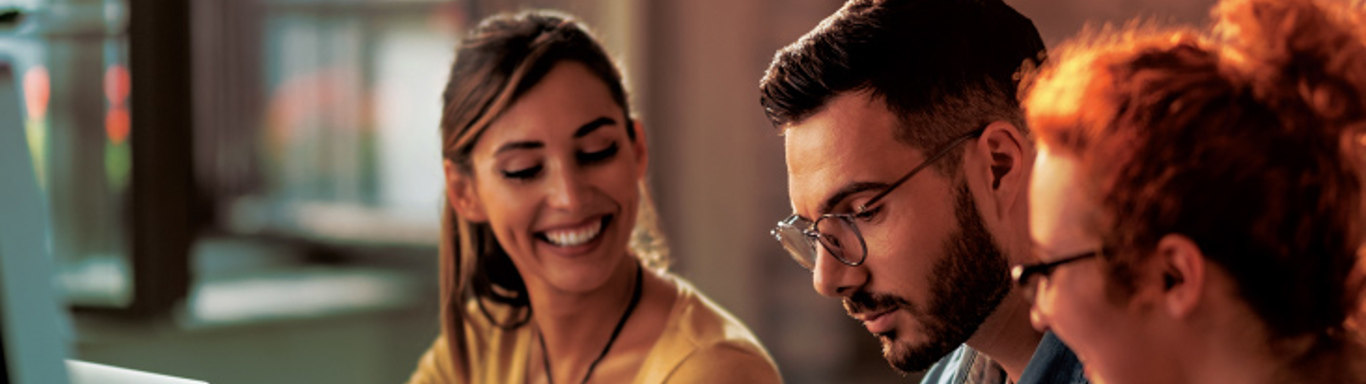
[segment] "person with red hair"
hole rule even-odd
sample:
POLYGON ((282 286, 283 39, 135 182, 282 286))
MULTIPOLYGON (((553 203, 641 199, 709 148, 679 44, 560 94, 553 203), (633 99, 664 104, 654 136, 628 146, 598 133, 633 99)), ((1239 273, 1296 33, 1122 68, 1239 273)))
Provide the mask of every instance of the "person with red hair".
POLYGON ((1028 125, 1035 131, 1038 152, 1030 188, 1030 233, 1036 244, 1035 263, 1015 266, 1012 275, 1034 305, 1030 316, 1036 328, 1050 330, 1075 350, 1094 383, 1233 382, 1363 382, 1361 335, 1351 321, 1361 304, 1363 157, 1363 130, 1366 126, 1366 46, 1361 6, 1310 0, 1226 0, 1215 6, 1216 26, 1209 33, 1185 29, 1157 29, 1136 24, 1067 43, 1034 78, 1021 97, 1028 125))

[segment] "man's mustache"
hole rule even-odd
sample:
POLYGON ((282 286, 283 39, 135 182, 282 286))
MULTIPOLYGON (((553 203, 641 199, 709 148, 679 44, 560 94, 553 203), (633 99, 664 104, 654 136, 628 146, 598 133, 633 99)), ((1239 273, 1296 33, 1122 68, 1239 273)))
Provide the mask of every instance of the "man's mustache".
POLYGON ((909 301, 895 295, 881 294, 876 294, 861 290, 843 299, 843 303, 845 308, 849 315, 853 316, 859 314, 884 312, 895 309, 906 308, 911 308, 909 301))

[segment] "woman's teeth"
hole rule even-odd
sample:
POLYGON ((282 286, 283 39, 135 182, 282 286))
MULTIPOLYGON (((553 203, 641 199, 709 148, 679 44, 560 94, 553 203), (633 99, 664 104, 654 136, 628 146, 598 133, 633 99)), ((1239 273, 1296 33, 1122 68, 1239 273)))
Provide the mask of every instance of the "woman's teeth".
POLYGON ((545 236, 549 242, 555 245, 564 247, 580 245, 584 244, 594 239, 601 231, 603 224, 603 220, 595 220, 590 223, 580 227, 564 230, 554 230, 545 232, 545 236))

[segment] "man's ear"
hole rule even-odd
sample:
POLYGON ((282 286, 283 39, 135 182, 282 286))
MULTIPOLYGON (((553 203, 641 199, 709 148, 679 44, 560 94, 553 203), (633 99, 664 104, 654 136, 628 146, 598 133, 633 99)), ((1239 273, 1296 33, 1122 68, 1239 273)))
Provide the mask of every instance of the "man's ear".
POLYGON ((636 160, 638 168, 638 173, 637 178, 642 179, 645 177, 649 161, 647 140, 645 130, 642 123, 639 119, 632 119, 629 129, 633 130, 635 138, 631 144, 636 155, 636 160))
POLYGON ((1206 260, 1198 245, 1186 236, 1177 234, 1168 234, 1159 241, 1157 248, 1156 267, 1157 279, 1160 279, 1162 303, 1167 314, 1174 318, 1183 318, 1189 316, 1199 305, 1204 293, 1206 280, 1206 260))
POLYGON ((459 216, 467 221, 476 222, 484 222, 488 219, 475 190, 473 177, 461 171, 459 166, 447 158, 443 162, 446 184, 446 197, 459 216))
POLYGON ((1028 176, 1032 161, 1026 156, 1030 154, 1030 145, 1022 132, 1010 122, 997 121, 988 125, 981 136, 976 142, 977 152, 986 155, 983 160, 987 162, 987 179, 990 190, 995 196, 997 212, 1001 216, 1013 209, 1015 204, 1024 204, 1023 196, 1028 187, 1028 176))

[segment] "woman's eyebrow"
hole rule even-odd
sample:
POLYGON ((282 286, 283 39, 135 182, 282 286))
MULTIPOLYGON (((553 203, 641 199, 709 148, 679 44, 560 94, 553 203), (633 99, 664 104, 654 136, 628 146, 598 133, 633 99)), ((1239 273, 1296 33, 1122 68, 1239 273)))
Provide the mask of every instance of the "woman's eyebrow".
POLYGON ((591 133, 602 126, 613 125, 617 123, 615 120, 608 117, 599 117, 579 127, 575 132, 573 136, 575 138, 581 138, 591 133))
POLYGON ((508 151, 519 150, 537 149, 542 148, 546 145, 542 142, 538 141, 512 141, 502 145, 495 151, 495 155, 503 153, 508 151))
MULTIPOLYGON (((615 125, 617 122, 613 119, 606 117, 599 117, 577 128, 573 135, 574 138, 580 138, 586 136, 599 128, 604 126, 615 125)), ((504 152, 516 150, 524 150, 544 148, 545 144, 540 141, 529 140, 527 141, 514 141, 503 144, 495 151, 495 154, 500 154, 504 152)))

